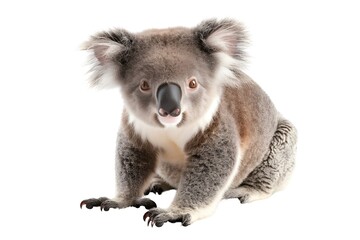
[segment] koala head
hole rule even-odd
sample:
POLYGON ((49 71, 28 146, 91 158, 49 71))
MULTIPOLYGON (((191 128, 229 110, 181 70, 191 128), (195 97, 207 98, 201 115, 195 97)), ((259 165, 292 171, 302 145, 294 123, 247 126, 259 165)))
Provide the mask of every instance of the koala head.
POLYGON ((225 86, 238 86, 241 72, 239 63, 244 60, 243 48, 246 42, 246 38, 243 28, 238 22, 226 19, 221 21, 215 20, 207 20, 192 28, 152 29, 136 34, 120 29, 99 33, 93 36, 84 45, 84 49, 90 52, 90 60, 92 76, 91 81, 93 85, 100 86, 105 85, 110 82, 120 86, 125 108, 131 117, 155 127, 179 127, 183 125, 190 124, 203 116, 208 115, 211 109, 217 109, 223 90, 225 86))

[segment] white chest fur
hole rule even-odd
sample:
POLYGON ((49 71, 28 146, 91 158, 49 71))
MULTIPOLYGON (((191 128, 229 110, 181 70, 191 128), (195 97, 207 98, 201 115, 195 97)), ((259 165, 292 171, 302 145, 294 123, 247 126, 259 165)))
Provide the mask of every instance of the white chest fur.
POLYGON ((162 150, 159 153, 158 158, 160 161, 164 161, 169 162, 173 164, 180 165, 184 165, 186 162, 186 156, 184 150, 186 144, 195 133, 194 129, 190 134, 184 129, 173 127, 169 128, 157 129, 154 131, 153 135, 147 138, 153 145, 158 147, 162 150))
POLYGON ((182 165, 186 163, 185 145, 200 131, 202 131, 209 125, 218 109, 220 101, 220 97, 215 97, 211 103, 209 108, 203 116, 195 121, 187 123, 180 127, 173 126, 161 128, 152 126, 137 118, 129 112, 129 123, 133 124, 135 132, 140 135, 143 140, 148 140, 153 146, 157 147, 161 150, 159 154, 159 161, 166 161, 178 165, 182 165))
POLYGON ((160 161, 166 161, 177 165, 181 165, 185 164, 186 160, 186 156, 184 150, 186 143, 201 129, 192 124, 188 126, 179 127, 169 127, 163 128, 150 126, 142 121, 137 119, 133 119, 132 123, 136 132, 140 135, 143 140, 147 140, 154 146, 159 148, 160 150, 158 157, 160 161))

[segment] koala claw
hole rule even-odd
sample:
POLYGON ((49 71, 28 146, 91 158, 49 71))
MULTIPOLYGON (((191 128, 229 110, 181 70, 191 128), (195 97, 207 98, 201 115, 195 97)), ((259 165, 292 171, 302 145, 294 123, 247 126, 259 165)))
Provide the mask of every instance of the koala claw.
POLYGON ((149 188, 145 191, 144 195, 147 195, 151 192, 155 194, 161 195, 163 191, 164 191, 160 185, 155 185, 149 188))
POLYGON ((152 228, 155 224, 155 226, 160 227, 166 222, 174 223, 177 222, 181 222, 183 226, 187 226, 190 225, 191 218, 190 214, 171 213, 165 210, 159 209, 152 209, 150 210, 144 214, 143 219, 145 222, 148 217, 147 226, 151 225, 152 228))

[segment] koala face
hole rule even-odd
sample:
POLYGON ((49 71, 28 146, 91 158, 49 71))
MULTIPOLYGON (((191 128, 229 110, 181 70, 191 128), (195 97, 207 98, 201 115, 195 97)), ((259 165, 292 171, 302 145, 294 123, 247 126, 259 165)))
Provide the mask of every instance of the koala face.
POLYGON ((99 33, 85 44, 85 49, 93 51, 93 76, 92 81, 94 85, 99 85, 106 77, 120 85, 125 107, 131 116, 142 121, 147 124, 156 127, 179 127, 183 125, 190 124, 205 115, 220 98, 225 85, 235 85, 240 71, 237 67, 244 54, 241 50, 241 46, 244 42, 244 35, 240 24, 225 20, 220 22, 213 20, 209 20, 192 29, 184 28, 176 28, 161 30, 149 30, 135 35, 123 30, 99 33))
POLYGON ((214 74, 214 59, 201 52, 192 38, 190 34, 183 42, 177 40, 177 36, 184 36, 187 32, 183 30, 179 30, 164 34, 158 34, 156 30, 147 35, 139 38, 135 44, 138 44, 132 53, 133 55, 125 65, 120 82, 121 88, 127 110, 137 118, 141 119, 147 123, 156 126, 178 126, 194 120, 203 115, 211 102, 209 98, 213 97, 219 90, 216 85, 210 84, 214 74))

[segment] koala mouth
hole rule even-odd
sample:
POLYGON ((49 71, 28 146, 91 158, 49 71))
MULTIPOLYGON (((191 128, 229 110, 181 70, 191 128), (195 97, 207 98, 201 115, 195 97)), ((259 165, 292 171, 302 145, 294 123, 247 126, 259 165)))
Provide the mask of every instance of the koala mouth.
POLYGON ((167 127, 173 127, 177 126, 182 122, 183 118, 182 114, 181 114, 177 116, 166 115, 168 116, 163 116, 157 115, 157 119, 162 126, 167 127))

